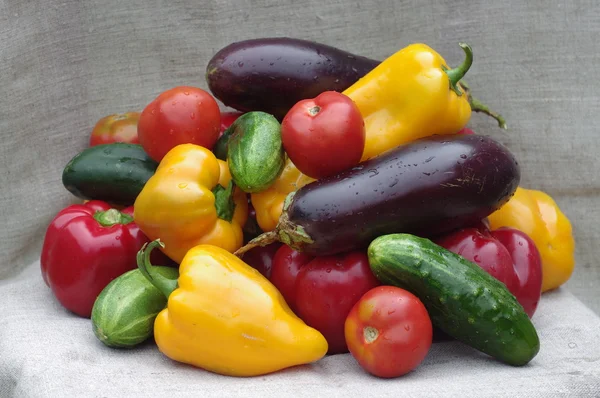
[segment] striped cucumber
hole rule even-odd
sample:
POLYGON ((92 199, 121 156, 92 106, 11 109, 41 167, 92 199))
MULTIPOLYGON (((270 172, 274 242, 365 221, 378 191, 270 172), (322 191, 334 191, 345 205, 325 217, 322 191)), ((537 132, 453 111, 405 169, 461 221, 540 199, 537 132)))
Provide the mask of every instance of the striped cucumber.
MULTIPOLYGON (((107 346, 117 348, 126 348, 135 346, 150 338, 153 334, 154 321, 159 312, 165 308, 167 301, 166 296, 159 290, 143 275, 139 269, 134 269, 123 274, 109 283, 102 291, 96 300, 92 310, 91 319, 95 336, 107 346)), ((166 278, 176 280, 179 272, 176 268, 155 265, 154 269, 166 278)))
POLYGON ((250 193, 263 191, 271 185, 279 176, 283 170, 285 163, 285 154, 281 137, 281 126, 275 117, 267 113, 257 111, 246 113, 238 118, 230 127, 224 135, 231 134, 227 143, 227 160, 234 183, 244 191, 250 193))
POLYGON ((371 268, 376 277, 383 283, 403 288, 410 291, 422 300, 428 311, 433 324, 449 335, 467 344, 476 349, 510 365, 521 366, 531 361, 538 353, 540 346, 538 334, 533 324, 521 305, 503 284, 477 265, 427 239, 408 234, 388 234, 374 239, 368 247, 368 255, 371 268))

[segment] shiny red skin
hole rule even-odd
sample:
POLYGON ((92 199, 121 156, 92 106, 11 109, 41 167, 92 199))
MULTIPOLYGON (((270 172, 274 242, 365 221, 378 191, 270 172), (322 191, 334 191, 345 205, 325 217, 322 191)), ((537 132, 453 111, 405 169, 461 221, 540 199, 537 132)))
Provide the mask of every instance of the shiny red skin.
POLYGON ((252 249, 245 253, 243 259, 244 262, 256 269, 264 276, 268 279, 271 277, 272 264, 276 253, 282 244, 277 242, 266 246, 259 246, 252 249))
POLYGON ((506 227, 502 227, 491 232, 492 236, 504 246, 510 254, 514 263, 518 281, 517 298, 531 319, 535 312, 539 303, 541 297, 542 283, 542 273, 541 256, 534 242, 528 235, 521 231, 506 227))
POLYGON ((293 308, 296 313, 305 323, 321 332, 327 340, 329 347, 328 354, 348 353, 344 332, 344 324, 348 313, 363 294, 380 284, 370 270, 367 254, 363 251, 353 251, 336 255, 316 257, 312 258, 300 253, 294 253, 288 246, 282 246, 278 251, 273 263, 271 281, 282 293, 288 304, 292 303, 293 308))
POLYGON ((477 264, 495 278, 504 283, 510 292, 515 296, 531 319, 536 310, 541 296, 542 276, 541 258, 538 250, 532 239, 521 231, 511 228, 501 228, 490 232, 483 223, 479 228, 467 228, 459 230, 435 240, 437 244, 477 264))
POLYGON ((231 126, 236 119, 244 113, 240 112, 237 112, 233 111, 235 112, 222 112, 221 115, 221 122, 219 136, 220 137, 227 128, 231 126))
POLYGON ((372 289, 365 293, 352 308, 347 317, 345 324, 345 337, 351 354, 363 369, 375 376, 383 378, 393 378, 402 376, 417 368, 423 361, 429 352, 433 339, 433 326, 428 313, 423 303, 413 294, 406 290, 397 287, 384 285, 372 289))
POLYGON ((298 314, 295 303, 296 299, 296 279, 299 272, 302 267, 311 261, 314 257, 295 250, 286 245, 282 245, 277 251, 274 257, 272 265, 270 280, 280 291, 288 305, 294 313, 298 314))
POLYGON ((145 107, 141 114, 138 124, 138 136, 139 142, 151 158, 158 162, 174 147, 180 144, 190 143, 212 149, 219 136, 221 125, 220 109, 215 99, 207 92, 199 88, 188 86, 178 86, 163 92, 145 107))
MULTIPOLYGON (((136 256, 143 244, 149 241, 133 221, 126 224, 115 224, 111 226, 103 226, 93 217, 95 212, 108 210, 112 207, 104 202, 94 200, 83 204, 70 205, 59 212, 50 223, 45 234, 40 262, 43 279, 62 306, 79 316, 89 318, 95 300, 108 283, 124 273, 137 267, 136 256)), ((133 218, 133 206, 120 210, 133 218)))
POLYGON ((474 134, 474 131, 468 128, 464 128, 457 132, 457 134, 470 135, 474 134))
POLYGON ((296 167, 305 175, 317 179, 332 175, 359 164, 365 145, 365 130, 364 121, 356 104, 346 95, 333 91, 326 91, 312 99, 301 100, 292 107, 283 119, 281 126, 282 143, 287 154, 296 167))

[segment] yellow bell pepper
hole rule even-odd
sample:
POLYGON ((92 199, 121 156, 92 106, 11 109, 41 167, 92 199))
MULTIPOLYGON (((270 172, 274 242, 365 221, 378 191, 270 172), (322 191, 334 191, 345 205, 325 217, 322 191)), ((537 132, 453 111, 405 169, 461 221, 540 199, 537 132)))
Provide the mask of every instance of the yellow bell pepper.
POLYGON ((138 252, 138 268, 168 298, 167 307, 157 315, 154 325, 154 337, 159 350, 170 359, 220 374, 231 376, 254 376, 267 374, 289 367, 311 363, 324 357, 328 349, 328 344, 324 336, 317 330, 308 326, 292 312, 277 288, 259 272, 228 251, 212 245, 199 245, 189 250, 180 265, 178 280, 170 280, 155 272, 149 261, 150 251, 157 245, 164 245, 159 241, 153 241, 138 252))
POLYGON ((529 235, 535 243, 540 253, 542 261, 542 292, 554 289, 565 283, 571 277, 575 264, 575 244, 570 221, 560 209, 554 200, 547 194, 541 191, 518 187, 513 197, 503 206, 488 217, 491 229, 496 229, 504 226, 518 229, 529 235))
MULTIPOLYGON (((444 59, 436 52, 425 44, 411 44, 386 59, 362 78, 343 92, 355 102, 365 121, 365 131, 366 137, 362 160, 366 160, 398 146, 428 136, 438 134, 453 134, 462 129, 470 119, 471 109, 467 92, 458 84, 472 64, 472 52, 470 46, 460 43, 466 55, 465 63, 454 69, 449 69, 444 59)), ((285 197, 291 192, 312 181, 298 171, 293 164, 288 164, 289 169, 267 190, 250 196, 255 209, 259 225, 265 231, 273 230, 281 214, 285 197)))
POLYGON ((134 220, 139 226, 141 230, 150 240, 161 239, 165 244, 164 253, 179 264, 188 250, 199 244, 213 244, 233 253, 243 245, 243 227, 248 217, 248 203, 246 194, 238 188, 232 189, 232 180, 227 163, 216 158, 212 152, 204 147, 192 144, 183 144, 175 147, 162 159, 155 173, 147 182, 134 203, 134 220))
POLYGON ((288 157, 284 168, 281 174, 271 186, 266 190, 251 195, 251 200, 256 212, 256 216, 257 222, 263 231, 270 231, 274 229, 277 224, 283 208, 283 202, 288 194, 315 180, 301 173, 294 165, 288 157))
POLYGON ((369 159, 398 146, 423 137, 436 134, 452 134, 457 132, 467 124, 472 114, 468 98, 457 84, 470 67, 472 62, 472 54, 470 46, 460 43, 466 55, 466 61, 456 69, 449 69, 444 59, 436 52, 425 44, 413 44, 397 52, 385 60, 361 79, 343 92, 357 104, 365 122, 366 140, 362 160, 369 159))

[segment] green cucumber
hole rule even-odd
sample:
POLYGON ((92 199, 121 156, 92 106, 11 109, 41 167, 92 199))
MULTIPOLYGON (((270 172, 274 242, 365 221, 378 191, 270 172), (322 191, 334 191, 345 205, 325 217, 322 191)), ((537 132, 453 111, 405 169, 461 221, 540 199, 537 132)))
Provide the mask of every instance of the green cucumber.
POLYGON ((281 126, 275 117, 267 113, 257 111, 243 114, 230 126, 232 130, 227 146, 227 160, 234 184, 246 193, 260 192, 268 188, 279 176, 283 170, 285 163, 285 153, 282 142, 281 133, 281 126))
MULTIPOLYGON (((158 289, 143 275, 139 269, 134 269, 123 274, 109 283, 102 291, 95 301, 91 315, 94 335, 105 345, 114 348, 126 348, 133 347, 144 342, 153 335, 154 321, 159 312, 165 308, 167 301, 166 296, 158 289)), ((175 268, 162 266, 154 266, 155 271, 167 278, 173 280, 177 279, 179 271, 175 268)))
POLYGON ((372 272, 382 283, 403 288, 415 294, 427 308, 433 324, 449 335, 467 344, 476 349, 510 365, 521 366, 531 361, 538 353, 540 346, 538 334, 533 324, 521 305, 503 284, 477 265, 427 239, 408 234, 390 234, 378 237, 371 242, 368 248, 368 256, 372 272))
POLYGON ((71 159, 63 170, 62 181, 65 188, 75 196, 79 198, 89 200, 93 199, 106 201, 114 204, 127 206, 132 205, 148 180, 155 172, 158 166, 157 162, 150 158, 141 145, 117 142, 116 143, 104 144, 86 148, 71 159))

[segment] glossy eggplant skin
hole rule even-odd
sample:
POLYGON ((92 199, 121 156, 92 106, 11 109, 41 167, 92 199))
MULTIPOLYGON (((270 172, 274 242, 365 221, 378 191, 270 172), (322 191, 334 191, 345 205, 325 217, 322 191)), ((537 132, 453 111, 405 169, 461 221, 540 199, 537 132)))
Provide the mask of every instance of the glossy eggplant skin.
POLYGON ((313 98, 325 91, 342 91, 349 87, 377 66, 380 62, 327 45, 302 39, 283 37, 268 37, 241 41, 233 43, 219 50, 209 61, 206 71, 206 80, 211 93, 225 105, 242 112, 261 111, 272 114, 280 121, 294 104, 302 99, 313 98))
POLYGON ((314 255, 327 255, 365 247, 376 237, 392 233, 409 233, 424 237, 432 237, 466 226, 475 224, 499 208, 511 198, 520 183, 520 168, 513 154, 503 145, 488 136, 474 135, 444 135, 427 137, 396 148, 337 175, 310 183, 297 191, 285 211, 292 224, 303 228, 314 242, 301 245, 301 251, 314 255))

